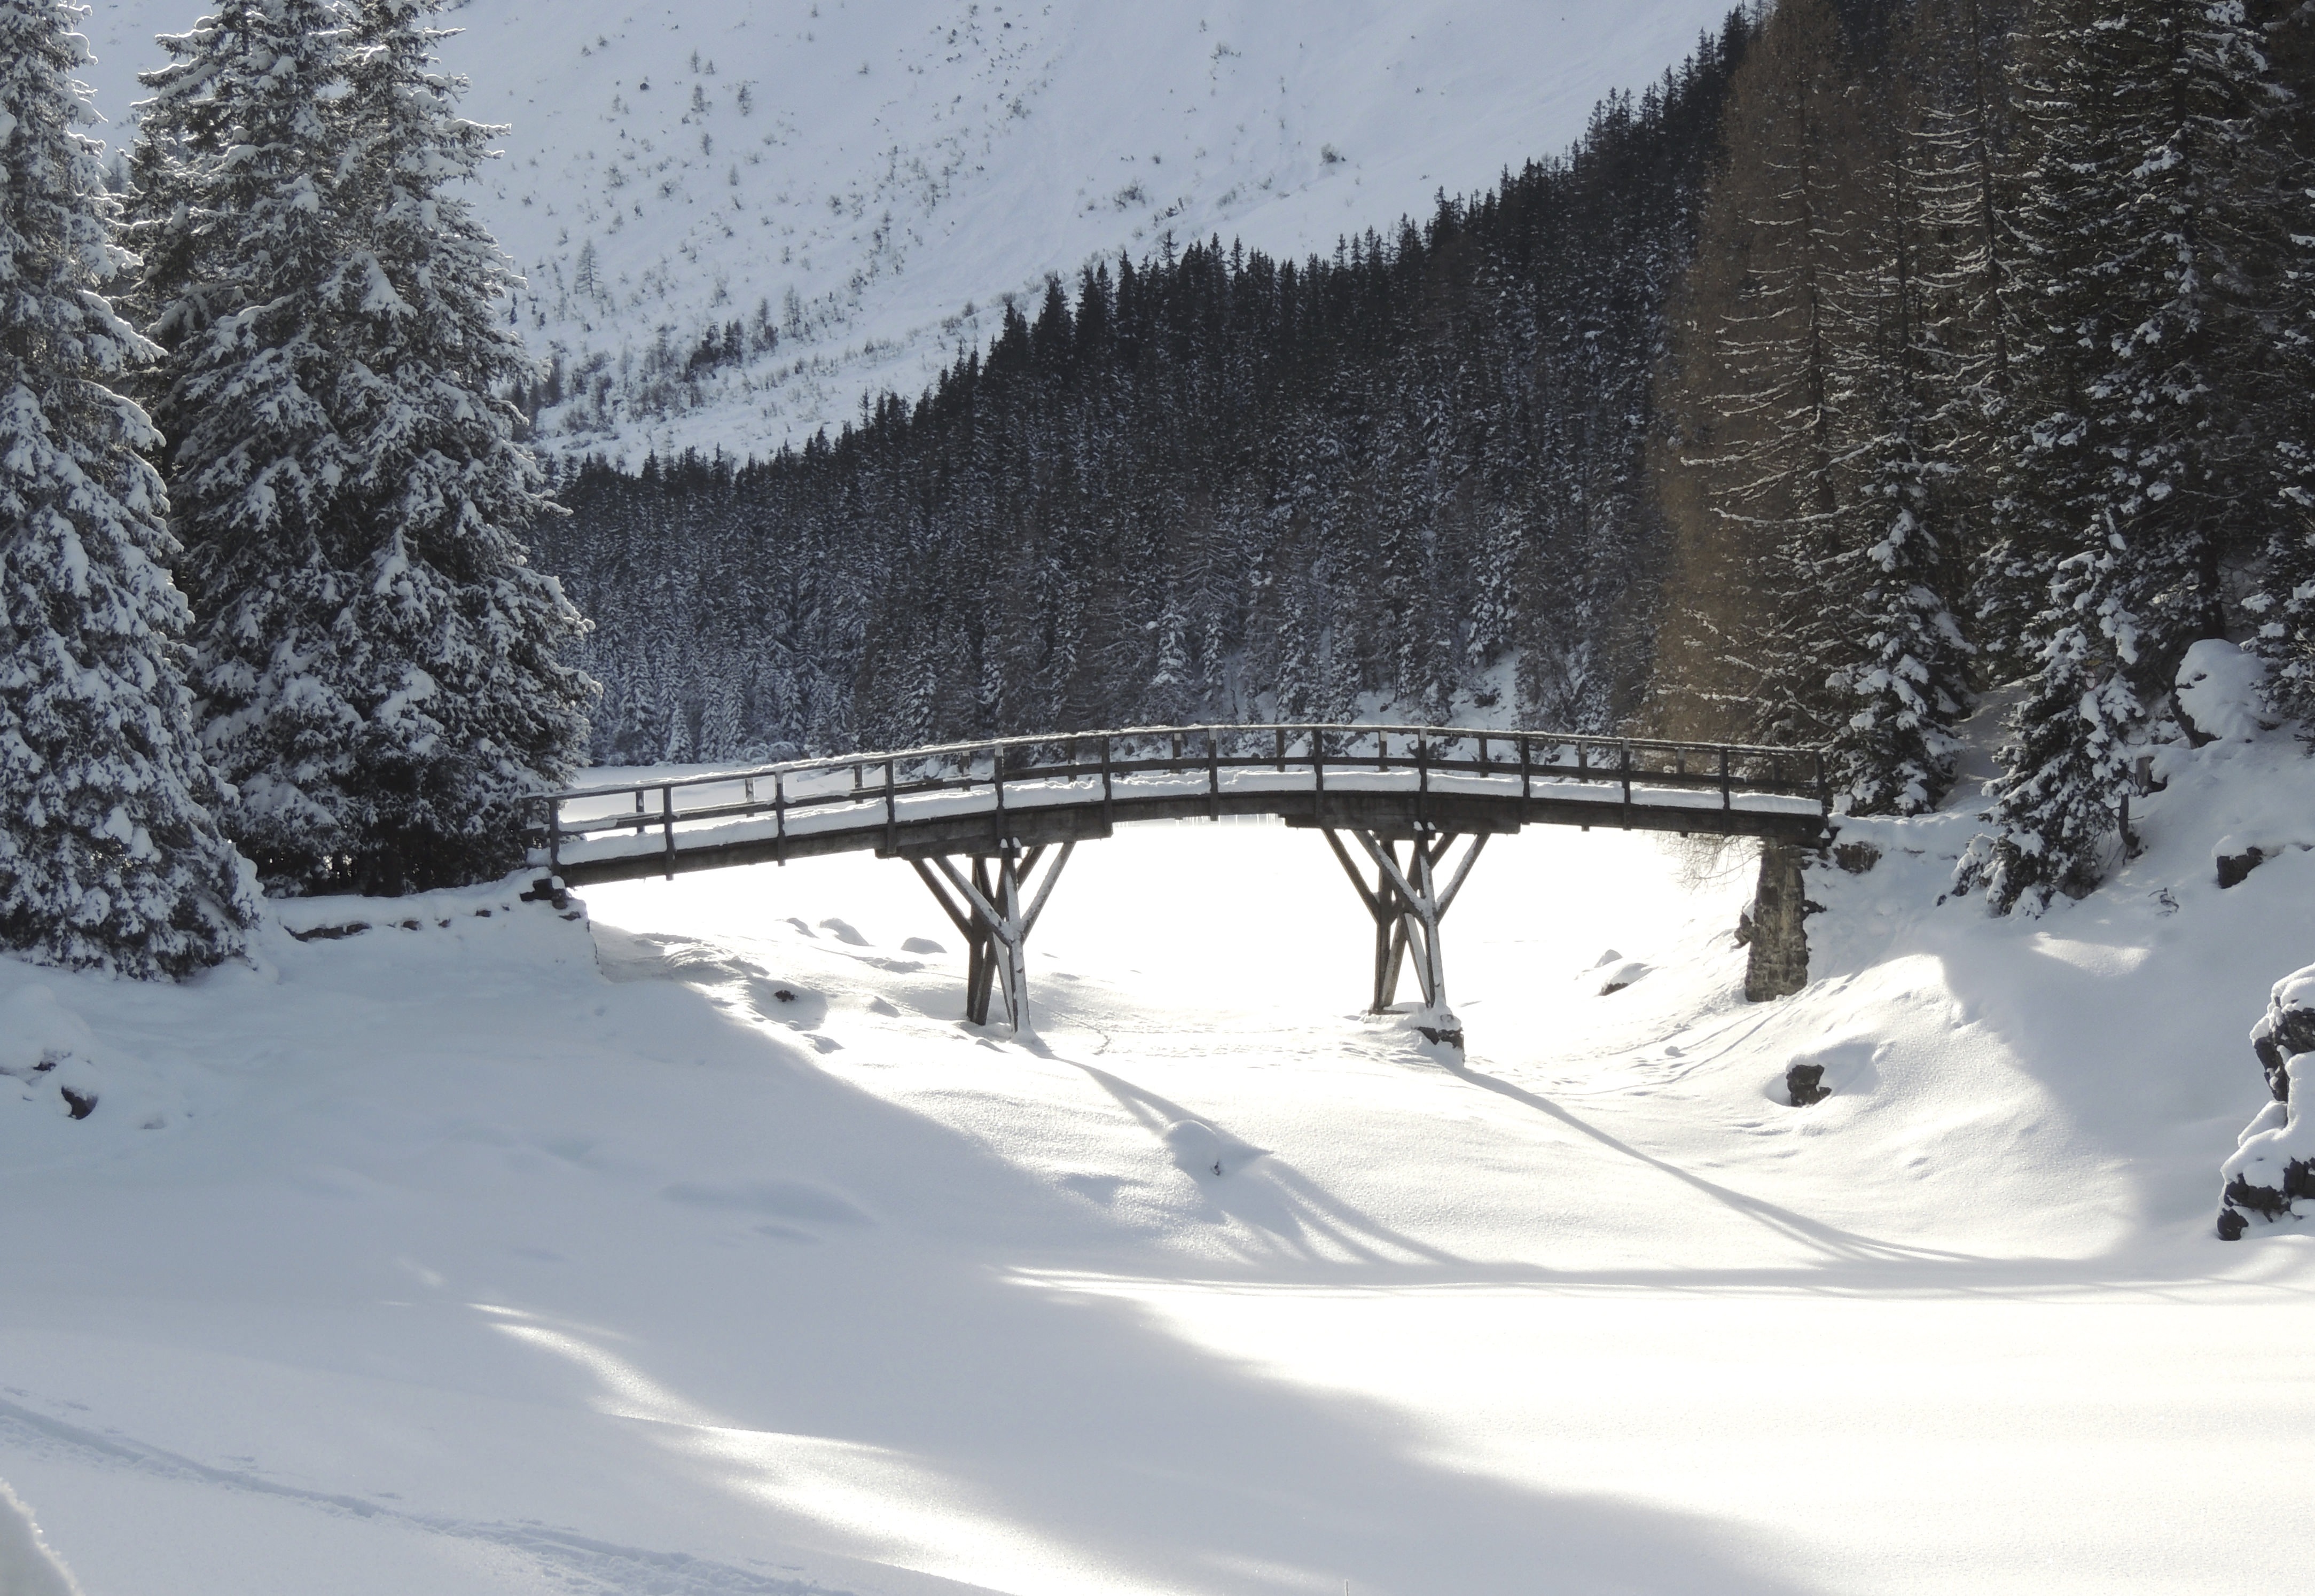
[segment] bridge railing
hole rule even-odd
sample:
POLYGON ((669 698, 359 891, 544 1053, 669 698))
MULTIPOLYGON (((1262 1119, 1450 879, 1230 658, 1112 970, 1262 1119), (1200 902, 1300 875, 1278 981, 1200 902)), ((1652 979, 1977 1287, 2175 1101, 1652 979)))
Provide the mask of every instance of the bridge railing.
POLYGON ((1517 730, 1295 723, 1226 723, 1011 737, 603 785, 543 796, 543 862, 559 868, 566 847, 630 838, 621 855, 650 838, 673 860, 686 834, 739 821, 768 821, 775 843, 799 830, 885 831, 891 838, 903 821, 940 811, 947 796, 1033 803, 1203 792, 1217 802, 1225 792, 1406 786, 1420 791, 1584 796, 1631 804, 1635 794, 1730 810, 1742 799, 1803 800, 1830 810, 1823 751, 1517 730))

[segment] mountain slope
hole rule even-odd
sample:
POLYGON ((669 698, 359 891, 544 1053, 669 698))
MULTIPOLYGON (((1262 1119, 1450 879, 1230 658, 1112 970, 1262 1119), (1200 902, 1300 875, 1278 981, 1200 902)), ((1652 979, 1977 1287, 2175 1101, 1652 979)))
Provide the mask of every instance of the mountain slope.
MULTIPOLYGON (((511 125, 483 212, 530 282, 516 310, 537 353, 561 360, 560 402, 541 417, 544 447, 628 459, 690 447, 758 454, 854 416, 862 394, 885 386, 913 393, 958 343, 993 333, 999 303, 1101 253, 1220 235, 1278 253, 1331 253, 1337 237, 1428 211, 1435 191, 1466 191, 1574 139, 1603 93, 1651 82, 1721 18, 1723 0, 1645 0, 1612 8, 1420 2, 1119 7, 1086 0, 1001 5, 980 0, 801 0, 647 9, 619 0, 474 0, 448 19, 466 30, 445 49, 448 66, 472 77, 471 114, 511 125)), ((135 73, 160 62, 151 35, 191 23, 189 0, 113 0, 90 17, 99 103, 125 140, 135 73)))

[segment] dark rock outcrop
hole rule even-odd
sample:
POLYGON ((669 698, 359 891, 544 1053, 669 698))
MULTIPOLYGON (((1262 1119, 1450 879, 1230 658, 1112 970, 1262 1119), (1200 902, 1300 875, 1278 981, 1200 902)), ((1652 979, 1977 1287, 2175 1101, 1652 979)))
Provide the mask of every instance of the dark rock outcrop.
POLYGON ((2215 863, 2217 883, 2222 889, 2233 888, 2246 879, 2266 857, 2266 851, 2257 847, 2250 847, 2238 853, 2222 853, 2216 856, 2215 863))
POLYGON ((2296 1217, 2295 1201, 2315 1198, 2315 1117, 2302 1118, 2306 1104, 2293 1099, 2293 1077, 2311 1068, 2308 1060, 2315 1055, 2315 966, 2297 971, 2273 987, 2267 1009, 2249 1035, 2272 1100, 2244 1131, 2236 1153, 2222 1166, 2222 1205, 2217 1227, 2221 1239, 2239 1239, 2247 1228, 2246 1213, 2272 1221, 2296 1217))

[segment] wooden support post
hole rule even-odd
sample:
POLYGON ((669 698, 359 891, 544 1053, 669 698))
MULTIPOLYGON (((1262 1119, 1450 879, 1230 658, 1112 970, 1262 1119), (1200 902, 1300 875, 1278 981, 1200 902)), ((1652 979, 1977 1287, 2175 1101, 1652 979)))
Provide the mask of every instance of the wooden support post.
POLYGON ((560 843, 562 839, 561 811, 563 800, 558 796, 550 799, 550 825, 548 844, 550 873, 560 875, 560 843))
POLYGON ((1002 895, 998 902, 1002 923, 997 938, 1004 958, 1003 984, 1008 1023, 1017 1036, 1027 1033, 1025 953, 1025 938, 1020 930, 1024 919, 1017 858, 1010 851, 997 861, 1002 895))
POLYGON ((775 773, 776 845, 776 861, 785 866, 786 837, 785 816, 786 802, 784 789, 784 774, 775 773))
POLYGON ((971 880, 979 893, 968 895, 968 901, 973 902, 978 933, 979 966, 971 973, 971 983, 968 994, 968 1017, 974 1024, 986 1024, 989 1017, 992 992, 998 968, 992 903, 995 890, 987 856, 977 856, 971 862, 971 880))
POLYGON ((1431 881, 1431 853, 1418 836, 1411 851, 1415 857, 1415 891, 1419 891, 1416 913, 1406 928, 1415 930, 1415 924, 1423 924, 1422 967, 1416 976, 1424 987, 1424 1006, 1437 1007, 1447 990, 1447 967, 1440 957, 1440 911, 1438 908, 1438 889, 1431 881))
POLYGON ((1411 953, 1424 999, 1415 1026, 1429 1040, 1463 1048, 1463 1032, 1448 1004, 1441 925, 1487 842, 1486 834, 1475 835, 1444 891, 1438 890, 1438 872, 1459 837, 1445 831, 1414 838, 1403 864, 1396 845, 1361 829, 1350 830, 1377 871, 1371 889, 1335 829, 1323 829, 1325 838, 1377 926, 1372 1013, 1388 1013, 1396 1003, 1398 972, 1411 953))
POLYGON ((1396 1005, 1398 983, 1406 948, 1406 925, 1404 914, 1393 916, 1386 924, 1378 926, 1378 964, 1373 1006, 1370 1012, 1380 1014, 1390 1012, 1396 1005))
POLYGON ((666 875, 669 880, 674 880, 676 873, 676 846, 674 828, 673 786, 670 784, 661 786, 661 814, 663 828, 666 875))
POLYGON ((896 760, 889 756, 884 761, 884 778, 886 820, 886 849, 888 853, 897 849, 896 777, 896 760))
POLYGON ((1032 895, 1028 889, 1045 851, 1043 847, 972 856, 970 879, 946 856, 934 856, 929 862, 912 858, 910 864, 966 939, 968 954, 966 1018, 973 1024, 986 1024, 995 993, 1002 992, 1008 1023, 1017 1037, 1033 1037, 1027 1004, 1025 944, 1075 847, 1074 842, 1063 844, 1032 895), (944 879, 955 896, 941 888, 944 879))
POLYGON ((1208 771, 1210 782, 1210 820, 1218 822, 1220 817, 1219 804, 1220 785, 1219 735, 1217 729, 1209 727, 1206 733, 1208 744, 1208 771))
POLYGON ((1004 749, 1002 743, 991 746, 995 824, 994 836, 1000 847, 1009 833, 1007 820, 1004 780, 1004 749))
POLYGON ((1105 733, 1102 740, 1101 771, 1104 827, 1113 827, 1113 800, 1112 739, 1105 733))

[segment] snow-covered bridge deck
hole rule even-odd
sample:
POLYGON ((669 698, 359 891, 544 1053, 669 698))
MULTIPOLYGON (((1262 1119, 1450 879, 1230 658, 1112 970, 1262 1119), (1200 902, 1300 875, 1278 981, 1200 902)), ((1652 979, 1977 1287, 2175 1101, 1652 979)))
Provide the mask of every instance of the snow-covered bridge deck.
POLYGON ((548 795, 535 863, 572 886, 857 851, 909 860, 967 940, 971 954, 968 1015, 986 1020, 990 981, 999 976, 1016 1027, 1025 1023, 1023 944, 1070 848, 1134 821, 1263 815, 1324 832, 1377 924, 1375 1008, 1390 1007, 1402 960, 1412 953, 1434 1033, 1460 1038, 1446 1006, 1437 927, 1487 838, 1538 824, 1744 836, 1807 847, 1823 840, 1829 807, 1823 757, 1815 750, 1442 727, 1234 724, 1123 730, 996 740, 581 788, 548 795), (1443 889, 1434 881, 1453 843, 1472 840, 1443 889), (1026 887, 1045 848, 1061 850, 1033 898, 1026 887), (1340 838, 1348 833, 1376 870, 1370 888, 1340 838), (971 879, 953 861, 970 859, 971 879))
POLYGON ((1822 755, 1813 750, 1431 727, 1228 725, 1131 730, 982 741, 569 790, 553 796, 539 863, 575 885, 856 851, 893 856, 980 853, 1107 836, 1115 823, 1260 813, 1307 827, 1363 828, 1398 838, 1439 830, 1497 833, 1543 824, 1752 836, 1808 846, 1822 839, 1826 805, 1822 755))

